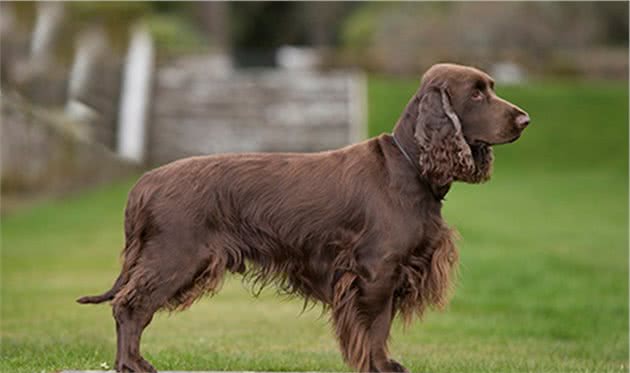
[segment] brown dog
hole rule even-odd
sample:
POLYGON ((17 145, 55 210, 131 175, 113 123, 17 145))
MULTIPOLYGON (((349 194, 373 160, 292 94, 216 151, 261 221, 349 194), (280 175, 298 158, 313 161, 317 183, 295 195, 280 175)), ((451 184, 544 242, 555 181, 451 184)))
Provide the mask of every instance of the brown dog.
POLYGON ((274 282, 282 291, 319 302, 329 309, 344 358, 357 371, 407 371, 403 366, 388 357, 386 347, 392 320, 398 312, 408 322, 415 312, 420 317, 428 306, 440 308, 447 303, 452 270, 457 261, 454 234, 441 217, 441 201, 453 181, 476 183, 489 179, 493 154, 490 145, 513 142, 530 122, 526 112, 494 95, 492 78, 475 68, 439 63, 425 73, 419 90, 411 99, 390 136, 386 134, 338 150, 309 154, 234 154, 194 157, 180 160, 146 173, 130 192, 125 215, 125 242, 123 268, 112 289, 101 295, 81 298, 79 303, 98 303, 111 300, 117 333, 116 371, 156 371, 139 353, 140 336, 158 309, 185 309, 204 293, 216 294, 226 273, 239 273, 261 287, 274 282))

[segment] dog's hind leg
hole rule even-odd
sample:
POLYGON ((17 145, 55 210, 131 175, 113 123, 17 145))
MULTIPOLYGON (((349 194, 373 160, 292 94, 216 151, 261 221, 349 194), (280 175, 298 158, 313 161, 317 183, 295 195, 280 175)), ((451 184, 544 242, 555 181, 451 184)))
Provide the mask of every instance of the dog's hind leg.
POLYGON ((142 357, 139 350, 141 334, 151 320, 155 311, 147 308, 134 308, 127 305, 115 305, 113 309, 114 315, 116 320, 118 336, 118 350, 115 369, 119 372, 156 372, 155 368, 142 357))
POLYGON ((152 320, 154 313, 164 306, 167 300, 164 294, 174 291, 175 286, 164 280, 169 276, 163 277, 166 273, 160 273, 155 266, 148 265, 149 261, 141 261, 130 276, 129 280, 113 300, 113 315, 116 322, 117 340, 117 351, 115 369, 119 372, 156 372, 155 368, 140 355, 140 342, 142 333, 152 320))
POLYGON ((114 314, 117 326, 118 344, 116 367, 117 371, 152 372, 156 371, 140 354, 140 340, 143 331, 151 321, 154 313, 161 309, 178 310, 185 309, 203 294, 216 292, 220 286, 228 264, 236 263, 235 259, 228 256, 227 251, 218 249, 223 241, 210 238, 211 245, 197 241, 185 232, 163 232, 153 237, 144 245, 142 253, 127 282, 113 300, 114 314))

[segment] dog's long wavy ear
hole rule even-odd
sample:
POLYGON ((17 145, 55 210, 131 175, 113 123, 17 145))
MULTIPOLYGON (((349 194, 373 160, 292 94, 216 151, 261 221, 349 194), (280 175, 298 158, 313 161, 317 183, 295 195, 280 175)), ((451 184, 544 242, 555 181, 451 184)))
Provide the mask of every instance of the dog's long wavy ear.
POLYGON ((415 136, 419 149, 419 163, 423 174, 431 183, 442 186, 450 183, 455 180, 465 180, 475 172, 475 163, 470 148, 464 138, 461 123, 459 118, 452 108, 450 98, 446 87, 429 87, 420 99, 415 132, 415 136))

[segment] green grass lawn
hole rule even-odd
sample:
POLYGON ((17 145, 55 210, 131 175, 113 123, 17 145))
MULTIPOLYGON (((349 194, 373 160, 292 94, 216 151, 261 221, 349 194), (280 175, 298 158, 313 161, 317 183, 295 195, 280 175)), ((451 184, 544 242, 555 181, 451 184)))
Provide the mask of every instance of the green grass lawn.
MULTIPOLYGON (((498 93, 529 111, 533 124, 517 143, 497 148, 494 178, 485 185, 456 184, 447 197, 444 216, 462 233, 460 279, 454 299, 446 313, 431 313, 404 331, 399 323, 394 328, 391 346, 392 355, 416 372, 628 372, 628 95, 625 83, 531 83, 523 87, 501 87, 498 93)), ((115 349, 115 336, 110 306, 81 306, 73 302, 76 297, 108 289, 119 270, 118 256, 123 243, 122 214, 127 192, 133 180, 61 201, 50 202, 2 219, 1 337, 0 371, 12 372, 54 371, 62 368, 99 369, 102 362, 112 365, 115 349)), ((254 300, 240 282, 232 278, 216 298, 202 300, 185 313, 158 315, 143 338, 143 353, 160 370, 310 370, 333 371, 346 370, 327 322, 317 308, 300 315, 301 302, 276 297, 271 290, 254 300)), ((390 130, 417 84, 414 80, 395 80, 373 77, 369 81, 370 133, 374 135, 390 130)))

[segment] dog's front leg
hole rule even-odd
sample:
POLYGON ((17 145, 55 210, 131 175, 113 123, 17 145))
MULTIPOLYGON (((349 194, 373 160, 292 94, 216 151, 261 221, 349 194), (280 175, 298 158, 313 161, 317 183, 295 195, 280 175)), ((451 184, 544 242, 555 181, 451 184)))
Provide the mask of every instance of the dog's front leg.
POLYGON ((403 366, 387 357, 387 344, 393 313, 393 290, 389 285, 394 283, 389 276, 375 276, 372 281, 367 281, 360 276, 351 272, 346 272, 339 279, 335 285, 333 308, 333 318, 342 353, 346 362, 356 370, 362 372, 408 372, 403 366))
POLYGON ((360 292, 359 283, 361 280, 357 274, 350 272, 344 272, 334 286, 334 295, 332 307, 332 316, 336 333, 344 360, 354 369, 361 372, 369 370, 370 352, 370 345, 368 339, 369 324, 361 313, 360 306, 360 292))
POLYGON ((370 372, 409 372, 406 368, 396 361, 388 358, 387 343, 389 336, 392 322, 395 315, 393 308, 393 295, 390 295, 384 305, 381 311, 375 319, 370 328, 370 339, 371 345, 370 372))

